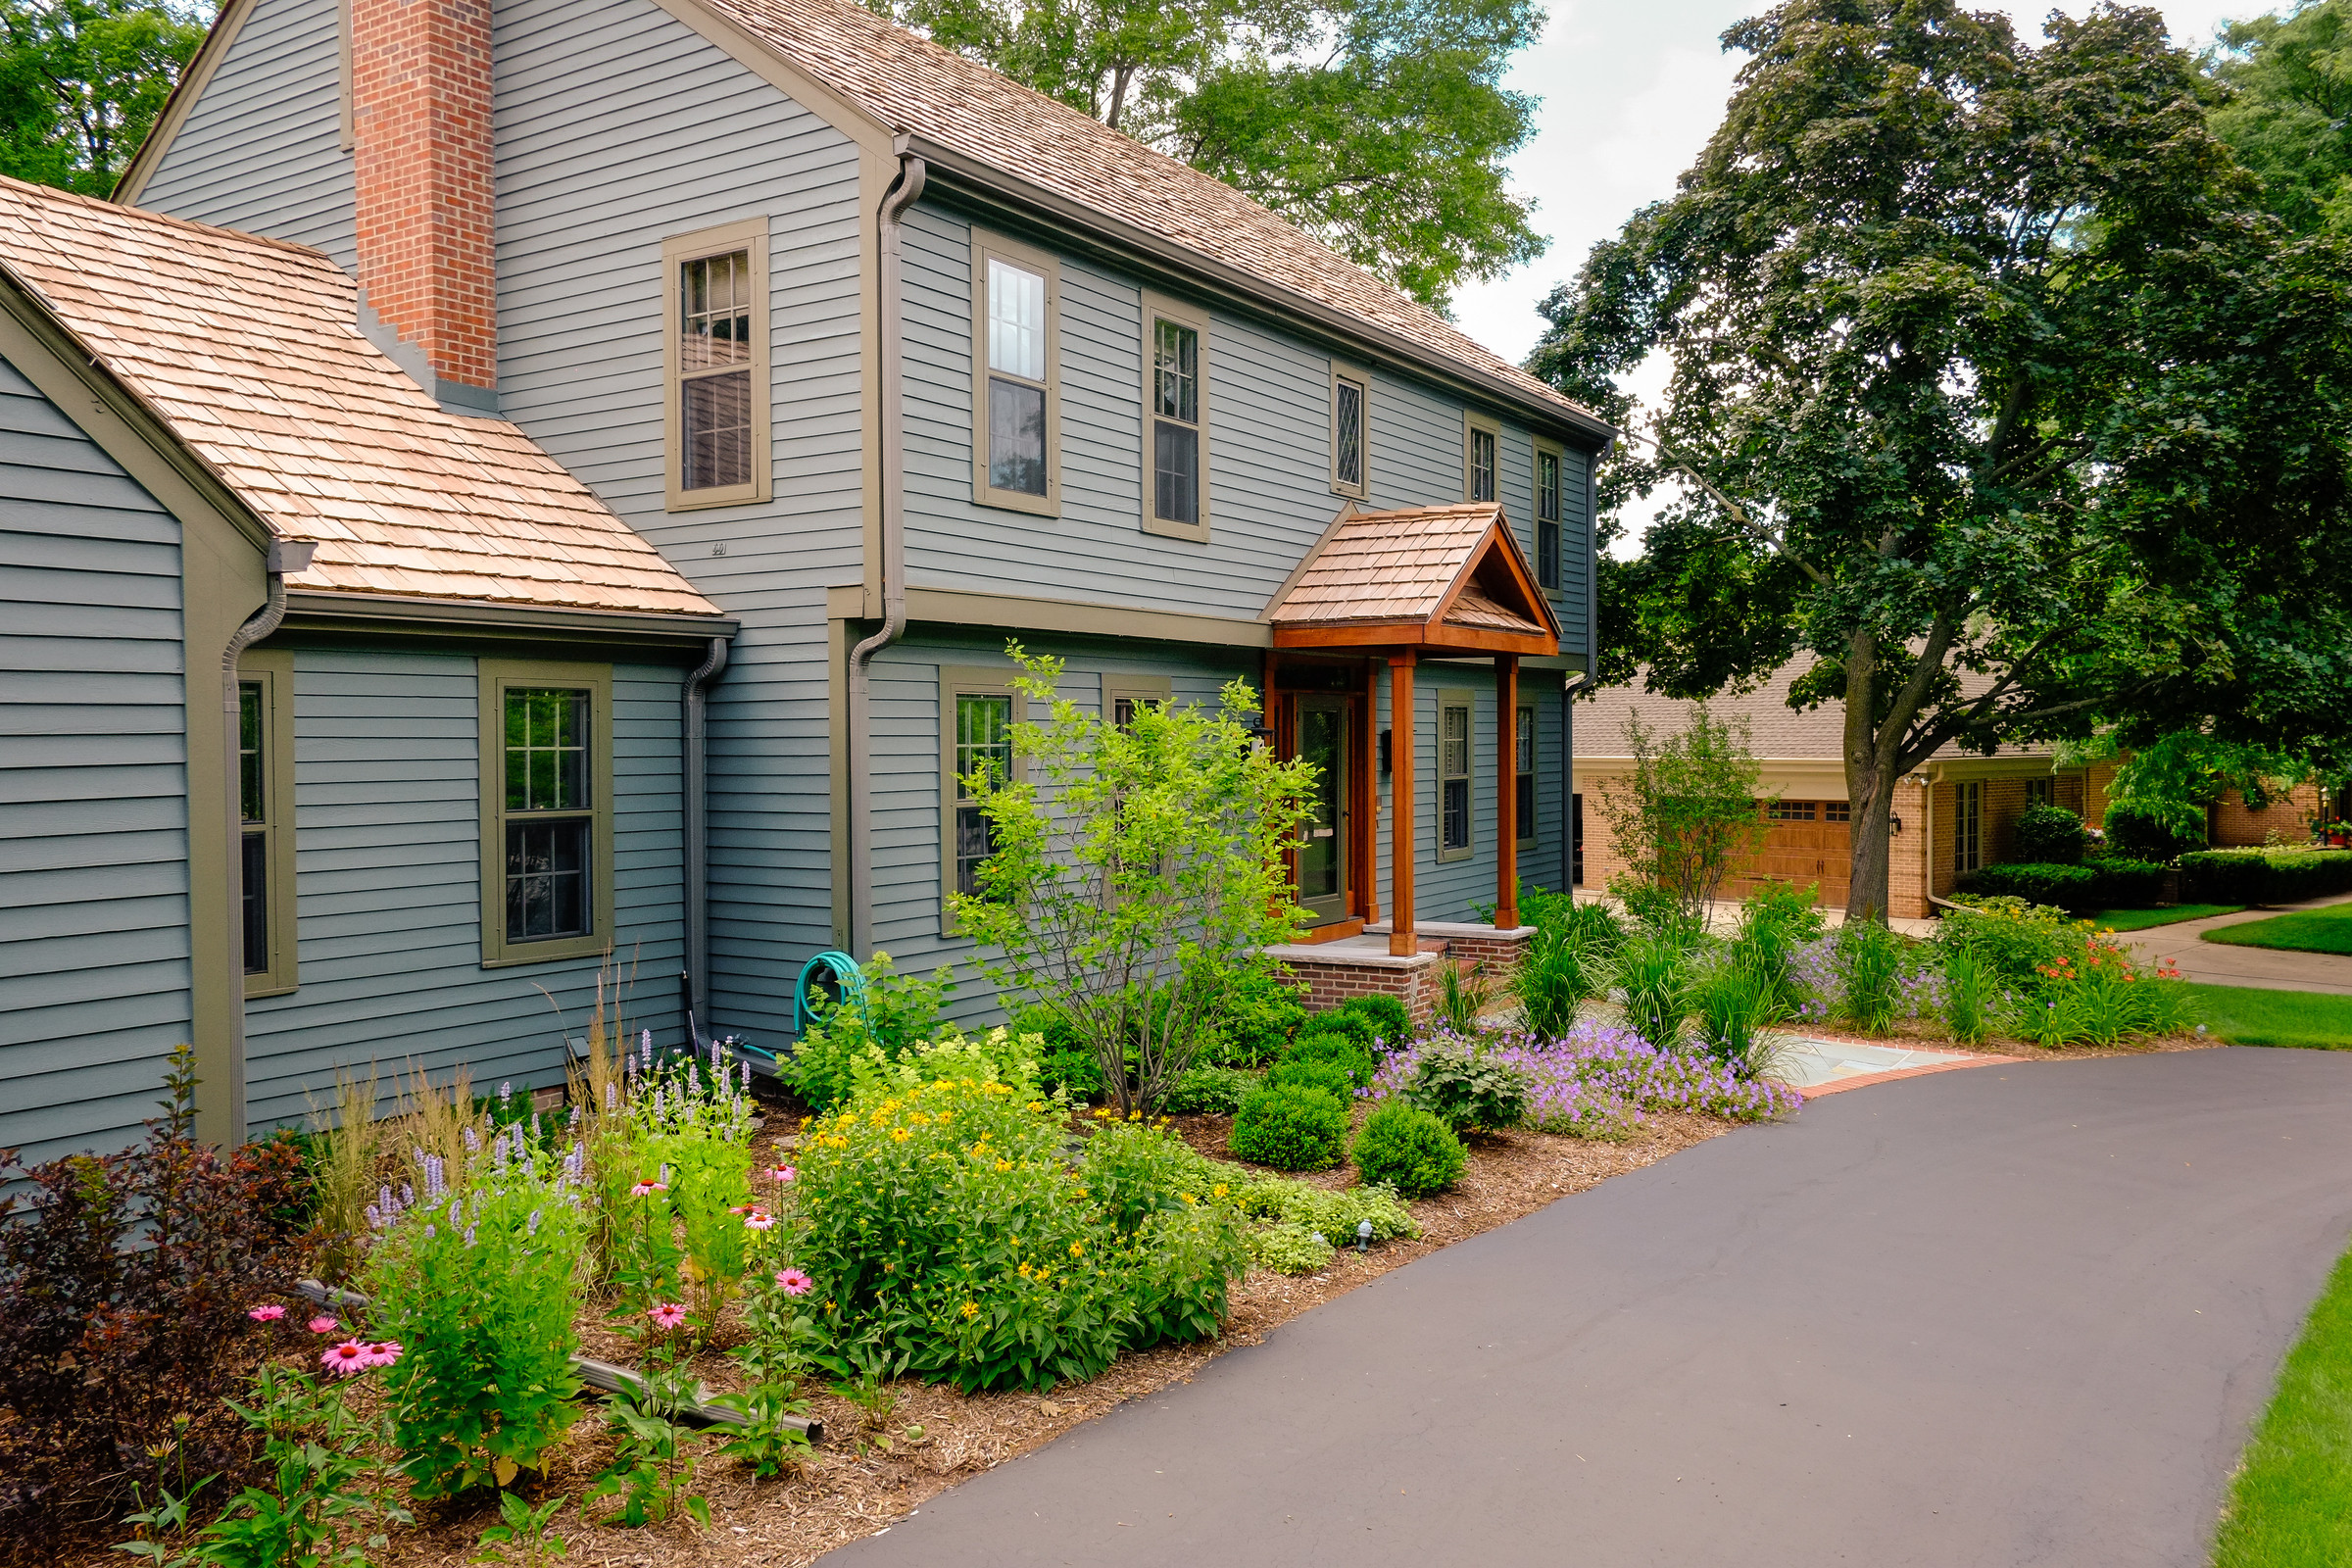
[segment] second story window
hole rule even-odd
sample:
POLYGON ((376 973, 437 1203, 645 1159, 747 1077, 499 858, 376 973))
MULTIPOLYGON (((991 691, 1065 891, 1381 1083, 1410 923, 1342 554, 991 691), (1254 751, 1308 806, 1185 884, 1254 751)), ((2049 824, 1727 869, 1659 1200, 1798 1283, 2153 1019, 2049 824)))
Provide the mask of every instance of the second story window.
POLYGON ((1535 524, 1537 577, 1541 587, 1556 590, 1562 587, 1562 459, 1560 453, 1540 447, 1536 453, 1535 524))
POLYGON ((1479 416, 1471 415, 1465 418, 1465 499, 1472 502, 1492 502, 1497 498, 1497 471, 1498 428, 1479 416))
POLYGON ((1208 534, 1208 321, 1203 314, 1147 293, 1143 300, 1145 526, 1147 531, 1202 541, 1208 534))
POLYGON ((679 237, 664 244, 668 323, 665 335, 669 466, 666 503, 670 511, 766 500, 770 494, 766 220, 761 219, 679 237))
POLYGON ((1369 378, 1362 372, 1347 366, 1333 365, 1330 390, 1332 414, 1331 445, 1332 449, 1331 488, 1336 492, 1361 499, 1368 497, 1368 445, 1369 378))
POLYGON ((976 228, 972 235, 974 361, 974 499, 978 504, 1051 515, 1058 512, 1058 353, 1059 272, 1053 257, 976 228))

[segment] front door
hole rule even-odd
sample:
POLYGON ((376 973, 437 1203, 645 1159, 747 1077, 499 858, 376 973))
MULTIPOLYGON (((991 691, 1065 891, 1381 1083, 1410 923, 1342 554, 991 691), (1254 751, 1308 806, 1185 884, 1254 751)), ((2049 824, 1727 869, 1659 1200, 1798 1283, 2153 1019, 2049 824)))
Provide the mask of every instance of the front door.
POLYGON ((1348 804, 1350 703, 1349 698, 1299 696, 1294 700, 1294 756, 1314 765, 1317 777, 1310 796, 1311 814, 1303 826, 1297 859, 1298 903, 1316 925, 1346 919, 1350 911, 1348 804))

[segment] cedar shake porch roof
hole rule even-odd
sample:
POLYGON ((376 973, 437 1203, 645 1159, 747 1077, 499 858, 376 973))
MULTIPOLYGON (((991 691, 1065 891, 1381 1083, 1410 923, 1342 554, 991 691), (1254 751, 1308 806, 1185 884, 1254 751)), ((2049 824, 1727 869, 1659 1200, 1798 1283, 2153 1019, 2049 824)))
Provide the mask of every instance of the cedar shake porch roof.
POLYGON ((1497 503, 1480 502, 1381 512, 1343 511, 1270 603, 1264 617, 1272 623, 1276 648, 1399 648, 1544 656, 1557 653, 1558 628, 1497 503))
POLYGON ((0 269, 40 301, 63 327, 277 536, 318 545, 310 569, 286 577, 289 588, 546 608, 715 616, 720 612, 587 488, 505 419, 452 416, 360 332, 356 283, 319 252, 0 177, 0 269))

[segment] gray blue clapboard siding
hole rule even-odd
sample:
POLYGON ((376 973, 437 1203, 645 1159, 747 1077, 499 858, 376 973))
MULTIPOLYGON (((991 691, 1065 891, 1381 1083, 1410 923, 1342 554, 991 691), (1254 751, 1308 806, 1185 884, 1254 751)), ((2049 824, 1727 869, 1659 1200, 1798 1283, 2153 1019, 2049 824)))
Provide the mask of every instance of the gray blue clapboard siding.
MULTIPOLYGON (((488 969, 480 967, 479 757, 476 659, 466 653, 295 647, 295 807, 300 989, 248 1003, 248 1107, 253 1127, 297 1120, 331 1097, 337 1068, 377 1073, 388 1106, 396 1076, 417 1065, 439 1076, 466 1062, 478 1092, 507 1080, 540 1086, 563 1082, 564 1035, 581 1033, 595 1001, 594 958, 488 969)), ((680 1041, 677 977, 683 958, 680 670, 619 662, 613 667, 615 966, 636 978, 624 1011, 668 1045, 680 1041)))
MULTIPOLYGON (((1344 504, 1329 488, 1329 354, 1254 319, 1211 312, 1207 372, 1211 540, 1204 545, 1142 531, 1141 282, 1068 255, 1060 258, 1060 516, 975 506, 972 497, 971 225, 952 209, 926 201, 906 218, 904 295, 907 412, 908 573, 912 584, 1084 600, 1251 619, 1344 504)), ((1370 427, 1371 507, 1394 508, 1455 502, 1463 497, 1463 404, 1410 379, 1383 371, 1374 374, 1370 427)), ((1500 496, 1525 551, 1533 560, 1533 438, 1523 426, 1503 424, 1500 496)), ((1585 597, 1581 562, 1571 560, 1553 603, 1568 651, 1582 651, 1585 597)), ((1562 486, 1569 557, 1583 538, 1581 458, 1571 453, 1562 486)))
POLYGON ((341 146, 339 10, 347 0, 255 0, 255 5, 137 198, 140 207, 319 248, 350 271, 357 260, 353 155, 341 146))
POLYGON ((185 725, 179 523, 6 362, 0 362, 0 1079, 9 1089, 0 1112, 0 1148, 20 1148, 28 1160, 127 1143, 158 1099, 167 1054, 191 1036, 185 725))
POLYGON ((825 585, 858 581, 861 517, 858 158, 848 139, 647 0, 507 0, 495 9, 501 409, 744 625, 710 704, 711 948, 714 1024, 772 1043, 790 1030, 792 979, 808 955, 832 945, 825 585), (663 512, 662 240, 759 215, 770 220, 773 502, 672 514, 663 512))

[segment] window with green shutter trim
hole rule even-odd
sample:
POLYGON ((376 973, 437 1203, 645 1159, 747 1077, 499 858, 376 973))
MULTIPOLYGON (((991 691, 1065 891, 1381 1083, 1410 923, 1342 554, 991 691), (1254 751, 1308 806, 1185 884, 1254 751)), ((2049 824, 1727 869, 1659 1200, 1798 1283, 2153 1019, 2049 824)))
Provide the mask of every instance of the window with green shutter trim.
POLYGON ((483 832, 483 963, 494 966, 604 955, 613 946, 613 867, 612 807, 612 679, 610 665, 481 661, 483 832))

